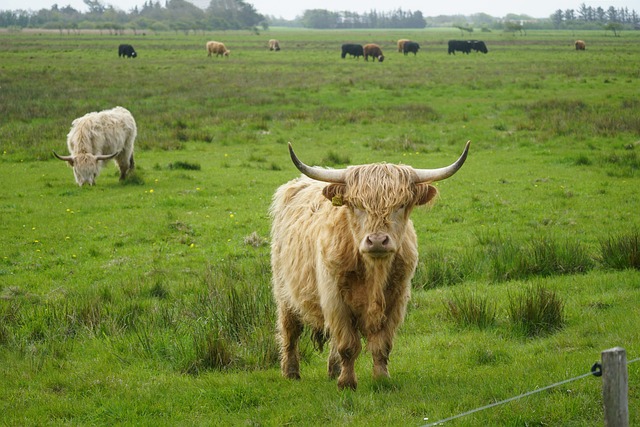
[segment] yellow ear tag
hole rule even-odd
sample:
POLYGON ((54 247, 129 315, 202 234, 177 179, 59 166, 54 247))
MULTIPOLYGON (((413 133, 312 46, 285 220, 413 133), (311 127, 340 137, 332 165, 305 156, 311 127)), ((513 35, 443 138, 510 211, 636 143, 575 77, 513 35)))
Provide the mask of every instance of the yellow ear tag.
POLYGON ((332 205, 335 206, 341 206, 343 205, 343 201, 341 196, 339 195, 335 195, 337 196, 332 197, 332 205))

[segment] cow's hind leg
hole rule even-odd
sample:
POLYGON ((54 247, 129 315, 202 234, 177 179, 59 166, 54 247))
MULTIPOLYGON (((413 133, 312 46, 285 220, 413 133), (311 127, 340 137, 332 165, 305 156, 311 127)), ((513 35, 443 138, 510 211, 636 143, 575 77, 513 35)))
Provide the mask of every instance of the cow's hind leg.
POLYGON ((124 158, 120 156, 118 156, 114 159, 119 170, 120 174, 119 178, 121 181, 125 179, 128 173, 130 166, 130 159, 128 158, 124 158))
POLYGON ((286 307, 280 306, 278 310, 278 336, 280 345, 281 367, 282 376, 292 379, 300 379, 299 359, 300 359, 298 344, 299 338, 303 330, 303 325, 298 317, 290 310, 286 307))
POLYGON ((135 166, 134 158, 132 153, 128 159, 124 159, 116 158, 116 162, 120 171, 120 179, 121 181, 125 179, 127 175, 131 173, 135 166))

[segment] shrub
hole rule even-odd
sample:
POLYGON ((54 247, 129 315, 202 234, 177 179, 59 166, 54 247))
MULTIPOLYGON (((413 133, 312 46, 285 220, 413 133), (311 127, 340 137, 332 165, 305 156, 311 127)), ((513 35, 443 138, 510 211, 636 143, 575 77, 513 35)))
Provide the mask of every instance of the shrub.
POLYGON ((459 254, 450 252, 445 253, 445 249, 437 249, 429 251, 425 251, 424 261, 419 264, 413 280, 413 287, 421 289, 432 289, 437 287, 453 285, 460 283, 464 281, 465 275, 462 259, 459 254))
POLYGON ((456 323, 461 326, 476 326, 482 329, 491 326, 495 323, 496 315, 496 306, 495 302, 489 301, 488 297, 484 296, 480 296, 475 294, 458 293, 453 295, 452 298, 446 301, 446 306, 448 310, 449 317, 456 323))
POLYGON ((202 170, 200 165, 201 164, 182 161, 178 161, 171 163, 168 165, 168 169, 173 170, 202 170))
POLYGON ((490 247, 488 255, 490 259, 492 271, 491 276, 495 281, 521 279, 533 276, 546 276, 583 273, 593 268, 594 262, 585 246, 576 241, 568 241, 560 242, 547 238, 532 239, 528 244, 519 245, 510 241, 503 241, 490 247))
POLYGON ((587 156, 583 154, 578 156, 574 163, 577 166, 588 166, 592 165, 592 163, 591 159, 587 156))
POLYGON ((602 264, 606 267, 614 269, 623 269, 632 268, 640 271, 640 234, 637 230, 628 234, 611 237, 605 240, 601 240, 600 245, 600 254, 602 264))
POLYGON ((508 312, 511 323, 515 330, 518 331, 528 337, 533 337, 551 333, 562 328, 565 322, 564 313, 564 303, 554 291, 547 290, 540 286, 531 286, 523 292, 517 295, 510 295, 508 312))

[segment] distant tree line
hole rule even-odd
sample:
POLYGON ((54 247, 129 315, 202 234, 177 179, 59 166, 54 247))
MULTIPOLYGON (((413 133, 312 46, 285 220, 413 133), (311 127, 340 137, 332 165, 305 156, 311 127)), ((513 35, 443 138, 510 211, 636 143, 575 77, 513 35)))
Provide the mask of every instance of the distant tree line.
POLYGON ((140 10, 137 6, 128 12, 121 11, 110 6, 106 6, 99 0, 83 0, 89 10, 83 13, 69 6, 59 8, 57 4, 50 9, 42 9, 35 12, 23 10, 11 11, 0 11, 0 27, 64 29, 68 30, 81 29, 98 29, 119 32, 126 29, 139 30, 166 31, 170 30, 187 32, 192 31, 239 29, 256 29, 260 26, 268 29, 267 19, 256 11, 252 5, 241 0, 211 0, 206 11, 185 0, 166 0, 163 6, 159 1, 147 0, 140 10))
POLYGON ((612 6, 606 9, 599 7, 588 6, 583 2, 577 10, 573 9, 568 9, 564 10, 558 9, 551 17, 552 22, 556 28, 577 27, 585 27, 587 28, 596 26, 608 28, 608 27, 621 29, 626 26, 631 28, 640 29, 640 17, 634 9, 630 11, 627 7, 617 9, 612 6))
POLYGON ((363 14, 348 11, 334 12, 322 9, 305 10, 301 20, 302 27, 317 29, 347 29, 370 28, 423 28, 427 25, 421 11, 404 11, 401 9, 389 12, 379 12, 374 10, 363 14))
POLYGON ((266 29, 271 25, 320 29, 415 28, 450 26, 461 28, 461 32, 479 28, 485 31, 497 30, 525 34, 526 29, 572 28, 613 30, 615 34, 622 29, 640 29, 640 18, 635 10, 611 7, 607 8, 588 6, 583 3, 576 9, 558 10, 547 18, 537 19, 524 15, 509 14, 504 17, 498 18, 482 13, 467 16, 461 15, 425 17, 421 11, 407 11, 400 9, 388 12, 372 11, 364 13, 344 11, 338 12, 321 9, 305 10, 303 15, 291 20, 258 14, 253 5, 242 0, 210 0, 208 7, 204 10, 185 0, 147 0, 141 8, 136 7, 126 12, 104 4, 102 0, 83 0, 89 11, 81 12, 69 6, 59 7, 56 3, 51 9, 6 11, 0 10, 0 28, 45 28, 72 31, 80 29, 94 29, 119 33, 125 30, 142 31, 181 31, 185 33, 212 30, 252 29, 257 32, 259 27, 266 29))

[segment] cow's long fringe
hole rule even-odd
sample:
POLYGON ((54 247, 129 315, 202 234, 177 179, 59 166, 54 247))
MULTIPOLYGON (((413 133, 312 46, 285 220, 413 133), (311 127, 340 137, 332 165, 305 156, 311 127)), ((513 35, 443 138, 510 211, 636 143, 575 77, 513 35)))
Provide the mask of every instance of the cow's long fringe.
POLYGON ((352 204, 375 214, 387 215, 389 210, 412 203, 415 199, 415 185, 413 184, 415 176, 413 169, 409 166, 396 165, 383 163, 364 165, 348 170, 347 177, 347 189, 354 189, 344 196, 352 204))

